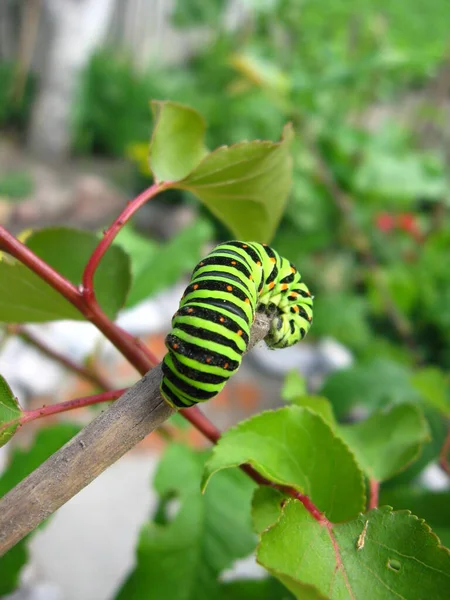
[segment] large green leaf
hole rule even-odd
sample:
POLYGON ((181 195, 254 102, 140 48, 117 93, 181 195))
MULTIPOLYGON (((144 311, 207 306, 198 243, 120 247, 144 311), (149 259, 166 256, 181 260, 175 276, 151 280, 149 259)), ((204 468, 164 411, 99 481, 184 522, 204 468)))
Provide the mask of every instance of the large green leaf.
POLYGON ((168 242, 158 247, 150 253, 147 260, 141 262, 135 272, 132 287, 126 305, 130 307, 142 300, 176 283, 183 274, 191 272, 204 254, 204 246, 212 237, 212 226, 205 220, 198 220, 168 242))
MULTIPOLYGON (((7 492, 33 471, 51 455, 78 433, 81 427, 71 424, 59 424, 40 430, 36 436, 32 445, 26 449, 14 448, 8 466, 0 477, 0 497, 4 496, 7 492)), ((0 596, 11 593, 19 583, 20 574, 28 559, 27 544, 31 535, 30 533, 26 538, 22 540, 2 557, 0 557, 0 596)))
POLYGON ((156 181, 177 181, 187 176, 199 163, 207 151, 204 144, 205 123, 200 114, 192 108, 175 103, 154 101, 152 103, 155 125, 150 145, 149 158, 150 167, 156 181))
POLYGON ((379 481, 383 481, 392 477, 397 473, 403 470, 419 455, 423 443, 429 439, 429 432, 425 418, 418 408, 410 404, 402 404, 389 409, 378 411, 365 420, 355 424, 339 427, 339 433, 347 443, 354 453, 360 466, 364 469, 368 476, 379 481))
MULTIPOLYGON (((64 228, 50 228, 33 233, 27 240, 27 246, 51 266, 77 286, 81 284, 83 270, 99 241, 96 235, 86 231, 64 228)), ((110 248, 102 259, 94 278, 94 286, 98 302, 108 317, 114 318, 119 310, 124 304, 130 284, 130 269, 129 260, 123 249, 115 245, 110 248)), ((78 319, 84 318, 75 311, 78 319)))
POLYGON ((19 405, 17 400, 5 379, 0 374, 0 447, 7 443, 14 434, 19 424, 19 420, 23 413, 19 405))
POLYGON ((308 495, 316 506, 335 522, 346 520, 355 516, 365 508, 365 489, 362 473, 357 464, 354 456, 343 441, 337 436, 323 419, 309 409, 296 406, 290 406, 278 410, 265 412, 239 424, 222 435, 205 467, 204 486, 216 471, 245 463, 249 463, 268 479, 276 483, 293 487, 300 492, 308 495))
POLYGON ((389 600, 396 598, 411 600, 435 599, 447 600, 450 587, 450 552, 442 546, 426 524, 407 511, 395 512, 389 507, 373 510, 349 522, 327 527, 315 520, 298 501, 291 499, 286 503, 280 518, 271 528, 262 534, 257 556, 259 562, 285 583, 299 600, 305 598, 313 586, 324 597, 333 600, 354 600, 358 599, 389 600))
POLYGON ((245 142, 228 147, 221 147, 207 155, 193 172, 176 185, 190 191, 200 198, 205 205, 223 222, 228 226, 238 239, 269 242, 274 234, 285 208, 292 178, 292 162, 289 150, 293 134, 291 127, 286 127, 281 141, 277 143, 265 141, 245 142))
POLYGON ((119 592, 116 600, 159 600, 166 597, 175 600, 207 600, 220 597, 219 573, 231 565, 234 560, 246 556, 254 549, 255 539, 251 529, 250 514, 250 500, 254 485, 249 478, 238 472, 223 473, 203 496, 200 491, 200 479, 207 452, 197 453, 182 445, 171 445, 164 456, 155 479, 155 487, 161 498, 162 506, 158 512, 158 518, 143 526, 137 550, 137 565, 119 592), (170 517, 164 509, 166 502, 176 497, 180 505, 175 517, 170 517))
POLYGON ((391 488, 386 488, 382 486, 380 494, 380 505, 386 504, 393 507, 397 510, 402 509, 410 510, 414 514, 421 518, 425 519, 440 539, 442 544, 450 548, 450 490, 438 491, 432 491, 410 485, 391 488))
POLYGON ((446 416, 450 416, 450 393, 448 379, 444 372, 435 367, 429 366, 416 371, 411 378, 411 383, 416 389, 420 391, 425 401, 431 406, 438 410, 446 416))
POLYGON ((0 262, 0 287, 2 291, 0 302, 0 321, 8 323, 41 322, 62 319, 82 319, 81 314, 73 306, 51 287, 26 267, 16 261, 3 258, 0 262))

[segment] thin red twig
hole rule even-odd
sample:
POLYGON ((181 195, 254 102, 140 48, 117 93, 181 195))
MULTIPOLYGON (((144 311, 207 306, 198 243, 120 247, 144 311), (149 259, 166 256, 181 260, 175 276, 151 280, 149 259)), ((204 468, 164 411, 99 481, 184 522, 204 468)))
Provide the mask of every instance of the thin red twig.
POLYGON ((149 200, 169 187, 170 183, 155 183, 129 202, 126 207, 108 229, 104 232, 104 236, 95 249, 90 258, 85 268, 82 278, 82 294, 86 301, 91 302, 95 300, 94 281, 94 276, 102 258, 122 228, 139 209, 149 200))
POLYGON ((20 325, 12 325, 7 328, 9 332, 20 337, 23 340, 37 349, 46 356, 54 360, 65 367, 70 371, 105 391, 111 389, 109 382, 104 379, 103 376, 84 366, 76 364, 70 359, 64 355, 54 350, 24 327, 20 325))
POLYGON ((379 492, 380 482, 374 478, 370 478, 369 483, 370 492, 369 501, 369 510, 373 509, 378 507, 379 501, 379 492))

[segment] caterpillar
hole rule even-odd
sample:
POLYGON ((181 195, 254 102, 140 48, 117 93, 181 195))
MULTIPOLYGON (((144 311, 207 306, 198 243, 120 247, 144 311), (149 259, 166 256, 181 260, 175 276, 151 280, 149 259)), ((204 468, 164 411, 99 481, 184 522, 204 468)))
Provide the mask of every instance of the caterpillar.
POLYGON ((163 360, 162 366, 163 376, 160 389, 164 398, 174 407, 184 408, 213 397, 221 390, 229 378, 239 367, 250 338, 250 329, 257 311, 265 312, 272 318, 270 329, 264 341, 271 348, 284 348, 295 344, 305 336, 311 324, 313 299, 296 268, 268 245, 254 242, 229 241, 218 245, 194 269, 191 280, 182 297, 179 308, 172 320, 172 329, 164 341, 168 351, 163 360))

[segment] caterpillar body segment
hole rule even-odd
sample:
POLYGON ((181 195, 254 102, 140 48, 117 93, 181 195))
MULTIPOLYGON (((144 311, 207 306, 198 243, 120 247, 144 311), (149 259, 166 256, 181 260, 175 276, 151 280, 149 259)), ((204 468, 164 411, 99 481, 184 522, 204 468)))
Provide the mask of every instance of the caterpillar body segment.
POLYGON ((229 377, 237 370, 250 339, 250 330, 257 311, 261 311, 272 317, 271 326, 265 341, 270 348, 284 348, 295 344, 306 336, 312 321, 312 297, 296 268, 269 246, 253 242, 229 241, 219 245, 195 267, 191 280, 183 295, 179 308, 172 320, 172 329, 166 338, 167 353, 162 363, 163 377, 161 385, 161 393, 169 403, 178 408, 184 408, 211 398, 221 391, 229 377))

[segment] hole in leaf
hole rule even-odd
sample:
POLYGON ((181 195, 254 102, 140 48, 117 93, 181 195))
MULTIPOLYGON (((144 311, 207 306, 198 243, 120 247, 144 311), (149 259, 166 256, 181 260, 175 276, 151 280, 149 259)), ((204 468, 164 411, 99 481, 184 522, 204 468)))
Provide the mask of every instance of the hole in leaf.
POLYGON ((401 569, 401 564, 398 560, 394 559, 388 559, 387 566, 389 569, 394 571, 395 572, 399 572, 401 569))

